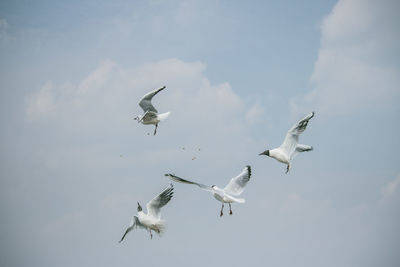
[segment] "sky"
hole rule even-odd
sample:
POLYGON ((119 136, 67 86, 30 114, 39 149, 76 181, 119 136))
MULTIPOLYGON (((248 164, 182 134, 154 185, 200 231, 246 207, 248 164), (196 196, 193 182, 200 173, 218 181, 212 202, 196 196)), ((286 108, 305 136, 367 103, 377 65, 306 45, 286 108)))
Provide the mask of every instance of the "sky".
POLYGON ((0 1, 0 266, 251 266, 400 266, 400 190, 399 139, 400 61, 399 2, 395 0, 215 1, 188 0, 96 1, 0 1), (139 203, 143 206, 171 182, 163 174, 171 173, 206 184, 222 187, 248 164, 252 167, 252 176, 243 194, 247 203, 232 205, 234 215, 219 217, 220 203, 207 193, 189 185, 175 184, 174 197, 161 211, 168 224, 165 234, 151 238, 141 229, 130 232, 122 243, 118 243, 139 203), (294 159, 289 173, 285 174, 286 166, 270 158, 259 156, 260 152, 280 145, 288 129, 312 110, 316 114, 300 138, 300 143, 314 146, 314 151, 301 154, 294 159), (172 111, 170 117, 159 124, 157 135, 152 135, 154 127, 139 124, 132 119, 143 112, 137 104, 144 93, 165 85, 165 89, 152 100, 160 112, 172 111))

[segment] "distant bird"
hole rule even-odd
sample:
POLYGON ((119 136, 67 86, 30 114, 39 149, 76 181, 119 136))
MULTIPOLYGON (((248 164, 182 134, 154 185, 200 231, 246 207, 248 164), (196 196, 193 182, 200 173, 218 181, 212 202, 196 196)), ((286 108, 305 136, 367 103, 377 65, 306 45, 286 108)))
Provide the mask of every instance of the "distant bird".
POLYGON ((236 177, 231 179, 229 183, 222 189, 215 185, 209 186, 202 184, 194 182, 178 177, 173 174, 164 174, 172 180, 177 182, 189 184, 193 184, 198 186, 203 190, 211 192, 216 199, 222 203, 220 214, 222 218, 223 214, 224 203, 228 203, 230 210, 230 215, 232 215, 231 203, 244 203, 245 199, 241 198, 237 198, 244 190, 244 188, 248 182, 250 178, 251 174, 251 166, 246 166, 240 174, 236 177))
POLYGON ((158 124, 161 121, 166 119, 170 114, 170 112, 162 113, 163 114, 158 114, 158 112, 151 102, 152 99, 157 93, 166 88, 164 85, 163 87, 154 90, 144 95, 141 99, 139 103, 139 106, 144 110, 144 114, 136 116, 134 119, 143 124, 148 125, 146 124, 151 124, 155 125, 154 135, 155 135, 157 130, 158 124))
POLYGON ((292 159, 296 156, 298 152, 302 152, 314 150, 312 146, 298 144, 299 135, 304 132, 307 126, 310 119, 314 117, 314 111, 305 117, 296 124, 288 131, 284 141, 280 147, 270 150, 266 150, 258 155, 265 155, 273 158, 287 165, 286 174, 290 169, 290 164, 292 159))
POLYGON ((144 213, 140 204, 138 203, 137 212, 138 210, 138 216, 133 216, 129 226, 126 230, 124 234, 119 242, 121 242, 125 237, 132 229, 137 227, 147 229, 150 233, 150 238, 152 238, 152 230, 159 234, 163 233, 165 226, 165 221, 161 219, 161 214, 160 209, 164 206, 169 202, 173 195, 173 185, 171 184, 159 194, 150 201, 146 205, 148 213, 146 214, 144 213))

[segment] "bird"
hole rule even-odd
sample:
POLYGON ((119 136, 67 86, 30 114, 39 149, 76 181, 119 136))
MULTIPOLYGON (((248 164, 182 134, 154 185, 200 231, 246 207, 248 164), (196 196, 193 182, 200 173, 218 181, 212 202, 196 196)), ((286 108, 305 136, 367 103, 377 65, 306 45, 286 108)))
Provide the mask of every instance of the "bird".
POLYGON ((310 119, 314 117, 314 112, 312 112, 306 116, 292 127, 289 129, 283 142, 277 149, 266 150, 258 155, 265 155, 275 159, 280 162, 287 164, 286 174, 290 171, 291 164, 291 160, 300 152, 310 151, 313 150, 313 147, 308 145, 298 144, 299 135, 304 132, 310 120, 310 119))
POLYGON ((165 220, 161 220, 161 208, 167 204, 171 199, 173 195, 173 185, 171 184, 166 188, 159 194, 146 204, 148 214, 144 213, 142 208, 139 202, 137 208, 137 215, 138 216, 134 215, 128 227, 119 242, 120 243, 124 240, 125 236, 132 230, 137 227, 148 230, 150 234, 150 240, 153 237, 152 232, 153 231, 160 235, 162 234, 165 228, 165 220))
POLYGON ((248 164, 237 177, 233 177, 230 181, 224 188, 220 188, 215 185, 209 186, 181 178, 175 175, 170 173, 164 175, 169 177, 172 180, 176 182, 196 185, 200 187, 200 188, 204 190, 212 193, 215 199, 216 199, 222 203, 222 205, 220 213, 220 217, 224 216, 223 215, 224 203, 228 203, 230 210, 230 215, 234 214, 232 213, 231 203, 244 203, 245 199, 237 197, 243 192, 249 180, 251 175, 251 168, 248 164))
POLYGON ((152 105, 151 101, 154 96, 162 90, 166 88, 166 86, 154 90, 144 95, 139 102, 139 106, 143 109, 144 113, 143 115, 138 115, 133 119, 138 121, 138 123, 141 123, 147 125, 147 124, 151 124, 155 125, 154 135, 156 135, 157 128, 159 122, 166 119, 170 114, 170 112, 163 113, 159 114, 158 113, 157 109, 152 105))

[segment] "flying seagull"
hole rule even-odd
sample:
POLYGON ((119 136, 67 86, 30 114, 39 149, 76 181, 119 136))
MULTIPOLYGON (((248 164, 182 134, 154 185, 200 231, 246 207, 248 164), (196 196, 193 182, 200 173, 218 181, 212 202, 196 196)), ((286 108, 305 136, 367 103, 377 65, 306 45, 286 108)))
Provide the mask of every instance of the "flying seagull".
POLYGON ((157 109, 152 105, 151 101, 154 96, 162 90, 166 88, 164 85, 163 87, 154 90, 144 95, 141 99, 139 103, 139 106, 144 110, 144 114, 136 116, 134 119, 143 124, 148 125, 146 124, 151 124, 155 125, 154 135, 155 135, 157 130, 158 124, 161 121, 166 119, 170 114, 170 112, 159 114, 158 113, 157 109))
POLYGON ((209 186, 202 184, 194 182, 178 177, 173 174, 164 174, 172 180, 177 182, 189 184, 193 184, 198 186, 203 190, 211 192, 216 199, 222 203, 220 214, 222 218, 223 214, 224 203, 228 203, 230 210, 230 215, 232 215, 231 203, 244 203, 245 199, 237 197, 244 191, 244 188, 249 180, 251 175, 251 166, 246 166, 240 174, 236 177, 232 178, 228 184, 222 189, 215 185, 209 186))
POLYGON ((129 225, 124 234, 119 242, 121 242, 129 232, 133 229, 139 227, 148 230, 150 233, 150 238, 152 238, 152 230, 159 234, 163 233, 165 226, 165 221, 161 219, 161 214, 160 209, 164 206, 169 202, 173 195, 173 185, 171 184, 159 194, 146 204, 148 214, 144 213, 141 206, 138 201, 138 206, 137 208, 138 214, 132 217, 132 219, 129 225))
POLYGON ((292 159, 296 156, 298 152, 302 152, 314 150, 312 146, 306 145, 298 144, 299 135, 304 132, 307 126, 310 119, 314 116, 314 111, 304 118, 297 123, 288 131, 284 141, 280 147, 270 150, 266 150, 258 155, 265 155, 273 158, 287 165, 286 174, 290 169, 290 164, 292 159))

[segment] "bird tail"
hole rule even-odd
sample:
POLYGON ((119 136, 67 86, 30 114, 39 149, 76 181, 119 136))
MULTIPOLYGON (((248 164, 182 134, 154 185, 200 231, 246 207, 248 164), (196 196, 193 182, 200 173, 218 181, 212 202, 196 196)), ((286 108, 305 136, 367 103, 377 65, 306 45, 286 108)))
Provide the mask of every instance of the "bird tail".
POLYGON ((164 220, 160 220, 160 221, 152 225, 153 230, 158 234, 161 235, 165 232, 166 226, 166 222, 164 220))
POLYGON ((245 203, 245 199, 241 198, 235 198, 236 202, 239 203, 245 203))
POLYGON ((226 196, 234 202, 239 203, 245 203, 245 199, 241 198, 237 198, 230 195, 228 196, 226 196))
POLYGON ((157 116, 160 121, 162 121, 166 119, 170 114, 172 112, 168 112, 160 114, 157 116))

